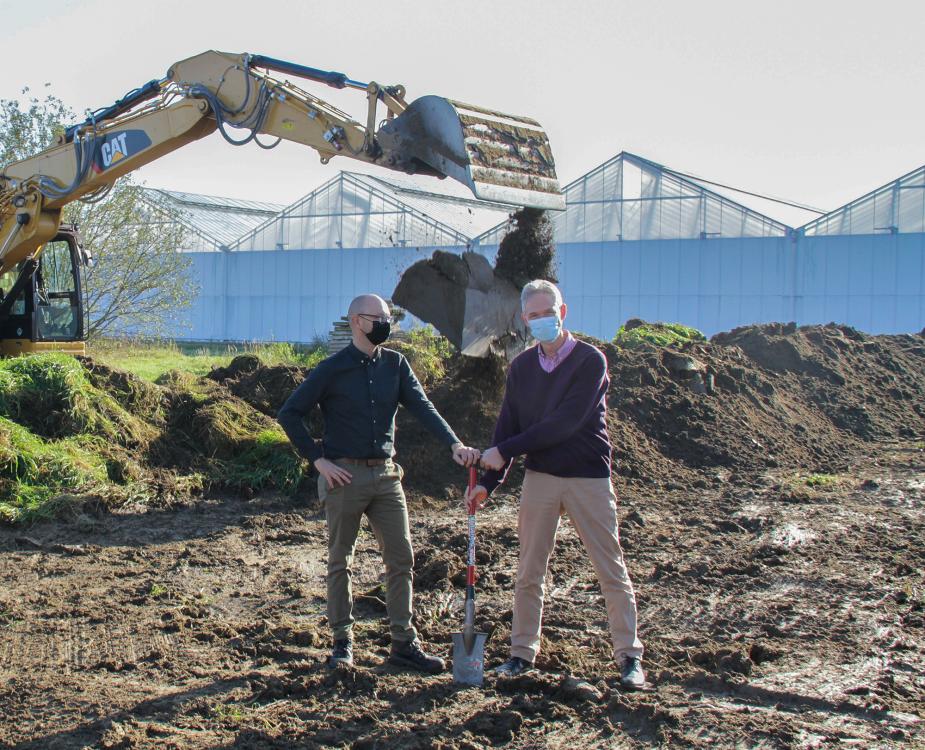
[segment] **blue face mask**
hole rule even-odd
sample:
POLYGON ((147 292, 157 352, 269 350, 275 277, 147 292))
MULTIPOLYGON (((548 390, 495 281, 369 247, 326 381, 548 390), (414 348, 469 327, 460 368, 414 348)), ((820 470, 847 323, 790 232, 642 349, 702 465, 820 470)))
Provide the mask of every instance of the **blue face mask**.
POLYGON ((543 343, 550 343, 556 340, 560 335, 562 328, 562 322, 557 315, 555 316, 545 317, 532 320, 528 322, 528 327, 531 334, 535 339, 543 343))

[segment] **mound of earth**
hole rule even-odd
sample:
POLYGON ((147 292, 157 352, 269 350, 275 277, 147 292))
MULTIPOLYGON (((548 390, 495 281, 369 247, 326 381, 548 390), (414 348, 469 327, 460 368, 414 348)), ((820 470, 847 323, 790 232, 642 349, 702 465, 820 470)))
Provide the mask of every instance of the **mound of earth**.
MULTIPOLYGON (((701 485, 724 473, 787 465, 822 472, 843 468, 849 452, 872 440, 913 439, 925 435, 925 343, 922 336, 869 336, 843 326, 806 326, 772 324, 737 329, 706 342, 690 341, 671 348, 641 342, 630 349, 582 336, 604 351, 610 365, 609 426, 619 481, 661 485, 701 485)), ((446 374, 429 388, 431 400, 464 441, 488 448, 504 389, 504 364, 496 358, 476 359, 456 356, 448 365, 446 374)), ((412 417, 400 409, 397 419, 396 458, 406 470, 406 485, 412 495, 440 498, 458 495, 465 477, 446 452, 412 417)), ((290 366, 268 367, 239 356, 226 373, 217 371, 210 376, 260 411, 271 416, 308 371, 290 366)), ((316 435, 320 435, 320 413, 311 420, 316 435)))
POLYGON ((274 417, 290 394, 306 377, 308 369, 290 365, 282 365, 266 366, 257 356, 248 354, 236 356, 226 368, 214 368, 207 377, 212 380, 225 386, 231 393, 245 401, 263 414, 274 417))
POLYGON ((283 432, 274 421, 214 382, 174 370, 154 384, 86 358, 47 354, 4 361, 0 370, 0 519, 15 522, 51 515, 65 508, 96 500, 111 508, 129 503, 156 505, 177 501, 208 490, 232 490, 250 494, 263 489, 296 490, 309 467, 295 454, 283 432))
MULTIPOLYGON (((661 346, 638 339, 627 348, 582 336, 605 352, 611 381, 608 397, 609 425, 618 482, 660 486, 705 486, 726 474, 785 466, 820 472, 838 471, 849 460, 849 454, 871 441, 910 440, 925 436, 925 341, 921 335, 869 336, 847 327, 834 325, 797 327, 791 323, 744 327, 706 341, 681 341, 674 346, 661 346)), ((446 374, 430 385, 429 394, 435 405, 464 441, 488 448, 504 389, 504 362, 496 358, 477 359, 457 356, 447 363, 446 374)), ((401 408, 397 416, 396 458, 406 470, 405 484, 411 496, 434 499, 458 496, 466 477, 442 446, 401 408)), ((308 371, 286 366, 265 367, 253 358, 238 357, 227 371, 216 371, 210 376, 260 411, 271 416, 308 371)), ((321 420, 317 409, 310 422, 314 433, 320 436, 321 420)), ((516 469, 510 485, 518 485, 516 469)), ((648 325, 635 320, 633 328, 648 325)))

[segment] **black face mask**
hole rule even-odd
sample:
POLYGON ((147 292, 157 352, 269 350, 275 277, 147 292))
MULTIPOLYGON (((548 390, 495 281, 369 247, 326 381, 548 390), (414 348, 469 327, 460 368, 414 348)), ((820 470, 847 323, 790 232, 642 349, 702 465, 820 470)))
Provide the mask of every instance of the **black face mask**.
POLYGON ((389 337, 391 328, 389 322, 379 321, 373 321, 372 325, 372 329, 369 333, 365 333, 365 336, 375 347, 385 342, 389 337))

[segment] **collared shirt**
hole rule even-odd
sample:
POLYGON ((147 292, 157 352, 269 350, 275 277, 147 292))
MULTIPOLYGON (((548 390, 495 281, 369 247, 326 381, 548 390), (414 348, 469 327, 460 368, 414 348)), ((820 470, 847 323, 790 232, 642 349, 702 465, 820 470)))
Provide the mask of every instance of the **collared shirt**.
POLYGON ((352 344, 322 361, 290 396, 278 413, 277 419, 300 454, 311 461, 321 458, 391 458, 394 454, 395 416, 400 402, 430 431, 449 446, 460 441, 428 399, 405 357, 394 350, 378 347, 371 358, 352 344), (324 420, 323 439, 319 442, 311 437, 304 422, 316 404, 320 406, 324 420))
POLYGON ((537 348, 539 353, 539 361, 540 365, 545 372, 550 373, 574 350, 576 344, 576 340, 569 331, 566 331, 566 339, 560 347, 551 355, 547 355, 544 350, 542 344, 537 344, 537 348))

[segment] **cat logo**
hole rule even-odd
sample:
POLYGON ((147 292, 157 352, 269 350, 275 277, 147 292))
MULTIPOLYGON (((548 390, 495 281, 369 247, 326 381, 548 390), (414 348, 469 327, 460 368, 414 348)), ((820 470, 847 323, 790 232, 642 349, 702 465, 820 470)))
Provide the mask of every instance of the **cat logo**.
POLYGON ((93 168, 95 172, 100 173, 124 160, 128 156, 136 154, 151 145, 150 138, 143 130, 127 130, 119 133, 108 134, 105 138, 98 142, 93 162, 93 168))

